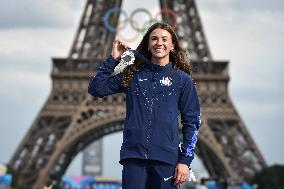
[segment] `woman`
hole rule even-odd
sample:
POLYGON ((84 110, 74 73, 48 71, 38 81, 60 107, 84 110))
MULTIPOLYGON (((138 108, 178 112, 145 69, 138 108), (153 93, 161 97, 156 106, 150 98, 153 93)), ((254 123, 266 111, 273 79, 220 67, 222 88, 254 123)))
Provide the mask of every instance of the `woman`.
POLYGON ((118 39, 113 44, 112 53, 97 70, 96 75, 90 80, 89 89, 89 93, 97 97, 102 97, 112 94, 122 92, 126 93, 126 115, 123 133, 123 141, 120 153, 120 162, 123 166, 122 177, 122 189, 170 189, 179 187, 182 183, 186 181, 189 175, 190 165, 194 157, 193 151, 197 140, 197 135, 200 124, 200 108, 196 90, 190 75, 191 69, 189 60, 187 59, 185 51, 181 48, 177 37, 170 25, 162 23, 155 23, 148 30, 136 50, 140 57, 146 57, 135 60, 134 64, 128 66, 119 74, 114 75, 112 74, 115 67, 119 62, 121 54, 127 50, 129 47, 118 39), (179 146, 179 131, 178 116, 180 112, 181 118, 183 138, 183 144, 179 146))

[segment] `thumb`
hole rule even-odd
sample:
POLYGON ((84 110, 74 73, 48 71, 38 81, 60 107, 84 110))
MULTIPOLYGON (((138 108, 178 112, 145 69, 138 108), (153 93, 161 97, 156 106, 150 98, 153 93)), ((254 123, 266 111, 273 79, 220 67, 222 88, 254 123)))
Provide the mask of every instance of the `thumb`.
POLYGON ((175 170, 174 177, 175 180, 177 178, 177 174, 178 170, 176 166, 175 170))

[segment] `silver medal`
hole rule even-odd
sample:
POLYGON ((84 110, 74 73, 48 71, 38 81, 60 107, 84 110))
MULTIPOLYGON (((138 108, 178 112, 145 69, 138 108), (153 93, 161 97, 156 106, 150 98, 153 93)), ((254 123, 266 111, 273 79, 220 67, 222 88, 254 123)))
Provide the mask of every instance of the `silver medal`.
POLYGON ((135 56, 132 50, 129 49, 127 50, 123 53, 122 54, 120 59, 120 63, 121 63, 127 66, 133 64, 134 64, 135 58, 135 56))
POLYGON ((120 58, 119 64, 116 67, 114 71, 115 74, 121 73, 124 69, 126 66, 134 64, 135 58, 134 51, 129 48, 128 50, 127 50, 123 53, 122 54, 120 58))

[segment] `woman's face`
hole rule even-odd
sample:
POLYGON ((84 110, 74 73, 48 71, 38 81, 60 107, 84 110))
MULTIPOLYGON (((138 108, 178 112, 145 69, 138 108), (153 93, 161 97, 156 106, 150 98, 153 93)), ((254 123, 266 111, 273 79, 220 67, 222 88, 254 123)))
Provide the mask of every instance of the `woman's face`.
POLYGON ((170 50, 174 49, 174 46, 172 42, 172 38, 170 33, 166 30, 158 28, 155 28, 150 34, 149 38, 148 47, 151 52, 152 56, 152 60, 163 60, 168 62, 169 60, 169 54, 170 50))

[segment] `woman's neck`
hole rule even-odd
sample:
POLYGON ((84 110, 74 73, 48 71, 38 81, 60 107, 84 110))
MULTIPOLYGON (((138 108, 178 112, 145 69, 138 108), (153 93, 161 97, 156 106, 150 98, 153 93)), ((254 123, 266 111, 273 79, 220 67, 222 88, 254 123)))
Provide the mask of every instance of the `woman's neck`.
POLYGON ((151 60, 151 62, 158 65, 163 66, 167 65, 169 62, 169 57, 160 58, 152 57, 151 60))

